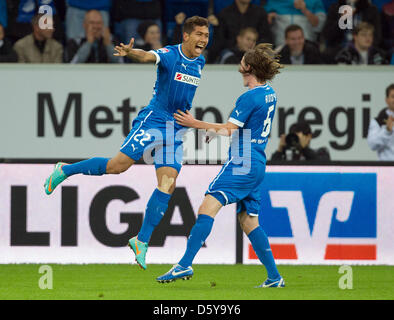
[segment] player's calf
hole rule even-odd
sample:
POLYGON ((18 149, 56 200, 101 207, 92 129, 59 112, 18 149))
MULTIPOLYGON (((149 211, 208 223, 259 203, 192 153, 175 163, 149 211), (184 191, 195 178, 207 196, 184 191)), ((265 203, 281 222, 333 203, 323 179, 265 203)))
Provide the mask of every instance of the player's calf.
POLYGON ((130 168, 135 162, 134 160, 130 158, 126 155, 120 152, 116 155, 116 156, 109 160, 106 166, 106 173, 109 174, 119 174, 124 172, 130 168))

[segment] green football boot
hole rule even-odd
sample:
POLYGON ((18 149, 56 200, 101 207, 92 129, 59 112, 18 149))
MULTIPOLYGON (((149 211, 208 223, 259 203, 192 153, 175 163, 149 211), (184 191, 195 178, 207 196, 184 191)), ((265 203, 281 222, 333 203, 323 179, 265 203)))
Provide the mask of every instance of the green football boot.
POLYGON ((145 263, 145 259, 146 253, 148 249, 148 244, 140 241, 136 238, 138 237, 136 236, 132 238, 128 241, 128 246, 132 249, 135 254, 137 264, 143 269, 147 269, 147 267, 145 263))
POLYGON ((54 170, 50 176, 46 179, 44 186, 46 194, 49 195, 53 192, 56 187, 67 178, 62 169, 62 166, 66 164, 67 163, 60 162, 55 165, 55 166, 54 170))

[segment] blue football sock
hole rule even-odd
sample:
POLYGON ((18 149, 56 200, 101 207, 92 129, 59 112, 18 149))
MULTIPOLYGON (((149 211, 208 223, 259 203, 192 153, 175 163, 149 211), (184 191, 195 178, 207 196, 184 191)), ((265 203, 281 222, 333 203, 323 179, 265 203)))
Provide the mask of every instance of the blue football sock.
POLYGON ((214 221, 214 218, 203 214, 199 214, 196 222, 192 229, 189 237, 187 242, 187 246, 185 254, 179 262, 179 265, 186 268, 192 265, 193 260, 197 253, 200 249, 211 232, 214 221))
POLYGON ((148 202, 143 223, 137 237, 139 241, 148 243, 155 227, 158 225, 167 209, 168 205, 171 195, 160 191, 159 189, 155 189, 148 202))
POLYGON ((86 160, 82 161, 72 164, 68 164, 63 166, 62 169, 65 175, 69 177, 70 176, 81 173, 85 175, 102 175, 106 173, 106 167, 109 160, 109 158, 102 158, 96 157, 86 160))
POLYGON ((269 243, 268 238, 266 234, 261 226, 259 226, 249 233, 248 237, 259 259, 265 267, 267 271, 268 278, 272 280, 276 279, 280 277, 280 275, 277 269, 275 262, 269 243))

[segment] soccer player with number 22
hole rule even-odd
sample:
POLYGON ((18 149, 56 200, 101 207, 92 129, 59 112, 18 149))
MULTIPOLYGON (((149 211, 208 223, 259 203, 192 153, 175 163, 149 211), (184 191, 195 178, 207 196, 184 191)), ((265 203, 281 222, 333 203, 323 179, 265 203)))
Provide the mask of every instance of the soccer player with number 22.
MULTIPOLYGON (((111 159, 97 157, 71 164, 61 162, 57 163, 53 172, 46 180, 44 185, 45 191, 49 196, 57 186, 66 179, 75 174, 79 174, 100 176, 104 174, 118 174, 125 171, 143 156, 145 152, 154 152, 154 160, 158 184, 147 204, 143 223, 138 235, 130 239, 128 244, 135 254, 136 260, 142 269, 146 269, 145 260, 149 241, 154 228, 158 225, 167 209, 168 203, 175 188, 175 182, 181 168, 183 152, 182 145, 182 135, 187 129, 175 122, 173 113, 180 110, 185 112, 192 108, 192 102, 201 77, 201 72, 205 64, 205 59, 202 54, 208 43, 209 35, 209 24, 207 19, 196 16, 186 19, 183 28, 183 42, 177 45, 169 46, 148 52, 140 49, 133 49, 134 39, 133 37, 128 45, 122 44, 115 47, 115 56, 126 56, 138 62, 147 63, 155 63, 157 67, 157 77, 152 98, 148 106, 142 109, 133 121, 131 130, 116 156, 111 159)), ((135 184, 141 183, 135 180, 135 184)), ((138 91, 138 87, 133 89, 138 91)))
POLYGON ((271 129, 271 125, 274 115, 277 101, 275 91, 266 81, 272 80, 282 67, 270 44, 263 43, 246 52, 241 61, 239 71, 242 75, 244 84, 249 90, 239 97, 227 123, 223 124, 204 122, 196 119, 187 111, 178 110, 174 115, 177 123, 183 126, 211 131, 218 134, 228 136, 232 135, 232 141, 229 152, 229 159, 209 186, 198 212, 198 217, 188 239, 185 254, 166 274, 158 277, 157 281, 163 283, 170 282, 180 279, 190 279, 193 275, 192 263, 194 258, 211 232, 215 216, 223 206, 233 203, 237 203, 237 211, 238 219, 242 229, 248 237, 259 259, 264 265, 267 271, 268 277, 259 287, 285 287, 284 280, 277 270, 273 255, 269 244, 267 235, 259 224, 258 217, 261 199, 261 188, 265 172, 266 160, 265 149, 271 129))

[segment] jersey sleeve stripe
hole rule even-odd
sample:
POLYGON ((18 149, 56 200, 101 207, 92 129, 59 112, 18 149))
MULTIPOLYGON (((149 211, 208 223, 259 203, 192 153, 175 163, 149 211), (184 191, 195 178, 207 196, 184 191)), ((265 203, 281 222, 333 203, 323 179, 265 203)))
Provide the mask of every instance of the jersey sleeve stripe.
POLYGON ((161 60, 159 55, 153 50, 150 50, 149 52, 154 54, 156 57, 156 64, 155 62, 156 65, 160 63, 160 59, 161 60))
POLYGON ((231 117, 228 121, 236 125, 237 125, 237 126, 242 128, 244 125, 244 123, 236 119, 231 117))

